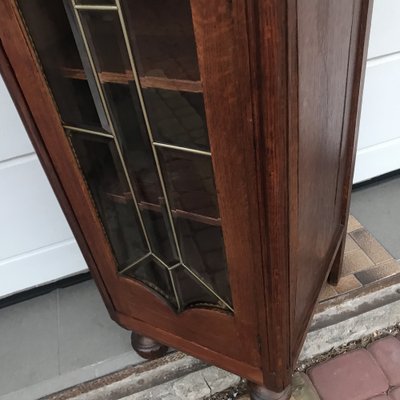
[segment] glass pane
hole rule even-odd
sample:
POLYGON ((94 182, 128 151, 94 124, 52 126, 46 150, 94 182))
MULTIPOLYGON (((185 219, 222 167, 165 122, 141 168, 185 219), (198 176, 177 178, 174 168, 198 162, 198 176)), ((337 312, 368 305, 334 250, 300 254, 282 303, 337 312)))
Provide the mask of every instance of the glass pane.
POLYGON ((181 250, 183 261, 186 267, 193 271, 200 277, 224 300, 231 305, 231 295, 225 255, 223 237, 221 227, 209 225, 183 218, 175 218, 178 234, 178 238, 181 250))
POLYGON ((144 203, 139 203, 139 206, 142 211, 142 213, 147 233, 150 239, 152 246, 153 253, 162 259, 163 262, 169 266, 172 266, 178 263, 179 258, 175 250, 173 234, 169 224, 167 212, 165 206, 161 207, 151 205, 144 203))
POLYGON ((165 202, 155 164, 148 134, 146 129, 132 72, 129 68, 129 61, 117 13, 112 11, 82 11, 80 13, 85 30, 100 79, 111 116, 116 135, 119 141, 132 184, 144 221, 153 252, 167 264, 171 266, 177 263, 178 257, 167 213, 165 209, 165 202), (149 208, 153 212, 148 212, 149 208))
POLYGON ((164 298, 177 310, 177 304, 169 271, 156 263, 152 258, 148 258, 136 266, 124 272, 124 276, 132 277, 140 281, 158 293, 164 298))
POLYGON ((115 11, 80 10, 79 12, 84 28, 86 36, 92 51, 92 55, 95 61, 97 70, 100 74, 100 80, 103 82, 115 82, 120 83, 129 81, 133 79, 122 31, 120 26, 118 13, 115 11))
POLYGON ((159 148, 158 152, 168 191, 172 209, 179 215, 185 215, 189 218, 199 219, 205 222, 219 224, 219 212, 211 158, 209 156, 196 154, 172 149, 163 148, 159 148))
POLYGON ((139 259, 149 252, 147 248, 145 240, 135 208, 129 192, 129 188, 124 176, 121 164, 119 162, 114 143, 110 139, 71 132, 70 137, 77 158, 91 193, 105 230, 110 241, 120 269, 125 268, 139 259))
POLYGON ((158 152, 165 180, 182 256, 185 266, 194 271, 212 287, 226 302, 231 303, 230 291, 221 225, 211 160, 209 156, 190 153, 182 151, 163 148, 159 148, 158 152))
POLYGON ((127 85, 115 83, 105 83, 103 86, 108 103, 113 119, 114 126, 122 147, 130 174, 134 179, 135 190, 139 201, 157 204, 161 195, 161 189, 156 170, 148 137, 141 112, 135 88, 131 85, 127 85))
POLYGON ((128 27, 131 42, 135 50, 139 76, 145 76, 194 81, 200 80, 190 4, 189 0, 121 0, 128 27))
POLYGON ((34 0, 17 0, 31 36, 49 85, 54 97, 62 119, 65 124, 92 129, 101 129, 101 125, 93 98, 87 80, 70 25, 62 1, 34 0))
POLYGON ((209 146, 204 106, 190 6, 190 1, 172 0, 139 0, 134 2, 126 0, 122 2, 124 7, 128 32, 136 64, 150 123, 152 128, 155 141, 202 150, 208 150, 209 146))
POLYGON ((198 279, 184 267, 180 266, 172 270, 172 274, 177 293, 180 303, 182 309, 203 305, 216 307, 224 309, 228 308, 198 279))
POLYGON ((202 150, 209 150, 209 145, 204 106, 203 97, 201 93, 195 93, 180 91, 156 89, 144 89, 143 93, 152 127, 155 141, 188 148, 192 148, 202 150))

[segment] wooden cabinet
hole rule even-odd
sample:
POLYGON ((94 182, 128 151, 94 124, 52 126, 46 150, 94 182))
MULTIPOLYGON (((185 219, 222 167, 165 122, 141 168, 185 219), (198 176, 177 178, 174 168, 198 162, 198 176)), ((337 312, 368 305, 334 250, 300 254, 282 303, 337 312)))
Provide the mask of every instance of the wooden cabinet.
POLYGON ((1 70, 114 321, 137 333, 132 336, 133 346, 147 357, 159 355, 166 349, 154 341, 176 348, 242 376, 253 382, 253 399, 288 399, 291 372, 300 351, 319 293, 330 271, 332 282, 339 276, 343 251, 365 51, 371 5, 369 0, 3 0, 0 5, 1 70))

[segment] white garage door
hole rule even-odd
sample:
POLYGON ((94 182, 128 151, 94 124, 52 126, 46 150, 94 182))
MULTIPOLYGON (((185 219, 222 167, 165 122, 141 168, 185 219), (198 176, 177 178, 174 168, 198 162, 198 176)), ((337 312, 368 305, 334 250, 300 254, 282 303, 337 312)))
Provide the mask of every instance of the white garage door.
POLYGON ((40 285, 48 283, 86 270, 86 265, 58 203, 40 164, 0 75, 0 298, 40 285))
POLYGON ((400 0, 375 0, 374 6, 365 85, 360 131, 354 182, 358 183, 392 171, 400 169, 400 0))

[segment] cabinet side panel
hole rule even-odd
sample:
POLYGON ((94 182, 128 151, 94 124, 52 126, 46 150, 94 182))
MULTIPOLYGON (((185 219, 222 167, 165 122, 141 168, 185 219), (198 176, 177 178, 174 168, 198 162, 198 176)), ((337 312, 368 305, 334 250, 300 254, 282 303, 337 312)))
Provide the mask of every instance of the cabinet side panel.
POLYGON ((295 338, 302 336, 323 281, 327 274, 332 256, 335 250, 343 228, 339 210, 342 205, 342 199, 337 194, 338 183, 345 167, 341 160, 341 152, 343 144, 343 124, 346 100, 346 92, 354 11, 357 1, 339 0, 333 2, 329 0, 298 0, 298 16, 299 120, 298 227, 297 273, 294 323, 295 327, 295 338))

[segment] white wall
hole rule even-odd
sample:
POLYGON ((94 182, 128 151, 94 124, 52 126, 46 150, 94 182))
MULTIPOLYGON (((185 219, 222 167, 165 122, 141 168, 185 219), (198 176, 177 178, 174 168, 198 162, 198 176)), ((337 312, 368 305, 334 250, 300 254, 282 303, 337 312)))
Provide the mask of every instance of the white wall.
POLYGON ((40 164, 3 81, 0 75, 0 298, 17 292, 53 281, 86 270, 86 265, 58 203, 40 164))
POLYGON ((400 0, 375 0, 373 14, 364 93, 356 164, 354 182, 361 182, 395 170, 400 169, 400 0))

